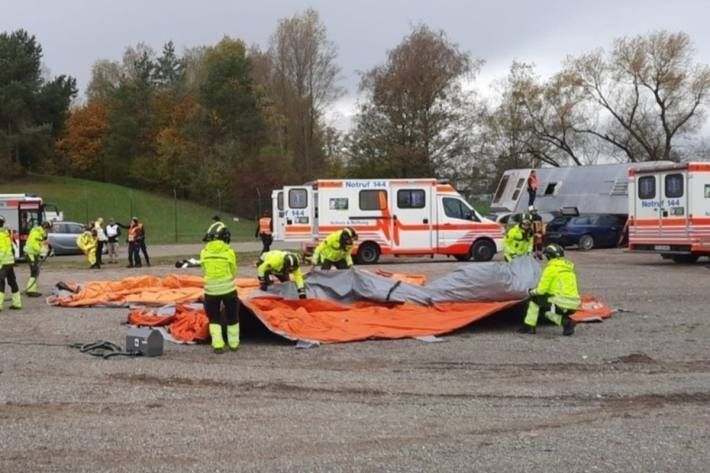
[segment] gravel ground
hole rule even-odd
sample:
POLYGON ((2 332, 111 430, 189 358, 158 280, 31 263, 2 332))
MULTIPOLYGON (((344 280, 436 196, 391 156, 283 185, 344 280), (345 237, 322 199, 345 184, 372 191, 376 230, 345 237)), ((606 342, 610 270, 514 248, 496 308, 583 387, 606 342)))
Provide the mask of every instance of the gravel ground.
MULTIPOLYGON (((583 292, 594 294, 622 311, 604 323, 579 325, 575 336, 562 338, 557 327, 544 324, 533 337, 514 333, 522 316, 514 310, 446 336, 441 344, 409 340, 360 342, 302 350, 253 326, 245 331, 239 352, 213 356, 208 346, 166 345, 166 355, 157 358, 100 360, 63 346, 71 342, 105 339, 124 344, 126 310, 50 308, 41 300, 27 300, 23 312, 3 311, 0 315, 0 472, 324 471, 667 472, 707 472, 710 456, 710 331, 708 302, 710 272, 703 264, 680 266, 651 255, 630 255, 616 249, 568 253, 577 265, 583 292)), ((382 263, 384 270, 424 273, 434 279, 459 264, 443 260, 414 259, 382 263)), ((98 277, 95 271, 45 269, 40 280, 44 291, 59 280, 83 281, 98 277)), ((99 274, 104 279, 134 274, 129 269, 110 267, 99 274)), ((166 266, 150 268, 150 274, 164 274, 175 269, 166 266)), ((254 275, 254 268, 241 267, 240 276, 254 275)), ((18 273, 23 282, 27 271, 21 266, 18 273)))

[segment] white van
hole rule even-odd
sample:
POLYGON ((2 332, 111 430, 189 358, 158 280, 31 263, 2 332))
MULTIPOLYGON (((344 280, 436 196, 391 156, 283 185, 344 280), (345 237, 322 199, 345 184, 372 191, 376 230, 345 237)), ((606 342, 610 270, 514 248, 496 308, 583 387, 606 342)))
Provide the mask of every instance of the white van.
POLYGON ((275 240, 302 242, 308 251, 329 234, 350 225, 360 234, 354 253, 358 262, 368 264, 376 263, 381 255, 405 256, 418 255, 448 255, 460 260, 488 261, 501 249, 502 227, 496 223, 483 217, 449 184, 432 179, 354 179, 350 180, 319 180, 300 186, 288 186, 272 192, 275 240))
POLYGON ((710 256, 710 163, 690 162, 688 163, 659 165, 651 168, 631 168, 628 175, 629 185, 629 251, 658 253, 677 262, 694 262, 701 256, 710 256))

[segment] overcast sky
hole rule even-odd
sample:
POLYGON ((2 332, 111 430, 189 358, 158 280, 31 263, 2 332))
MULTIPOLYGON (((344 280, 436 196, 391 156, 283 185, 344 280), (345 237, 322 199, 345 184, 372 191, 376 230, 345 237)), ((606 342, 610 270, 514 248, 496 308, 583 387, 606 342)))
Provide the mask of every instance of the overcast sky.
POLYGON ((215 44, 225 34, 265 48, 279 18, 287 17, 311 7, 319 12, 331 39, 338 47, 338 62, 342 69, 342 83, 349 93, 334 107, 333 123, 342 128, 347 127, 357 96, 358 71, 364 71, 383 61, 387 50, 395 47, 409 31, 411 24, 423 22, 434 29, 441 29, 464 50, 486 61, 476 83, 476 88, 486 95, 493 80, 504 77, 513 60, 533 62, 543 76, 555 72, 566 55, 609 46, 615 37, 647 33, 655 29, 682 30, 691 35, 700 62, 710 63, 710 1, 706 0, 593 0, 518 0, 460 1, 448 0, 329 0, 246 0, 152 0, 0 0, 0 31, 9 31, 24 28, 37 37, 44 49, 44 62, 53 74, 67 74, 77 78, 82 96, 90 77, 92 64, 99 58, 119 61, 126 46, 144 42, 159 52, 166 41, 173 40, 179 51, 187 47, 215 44))

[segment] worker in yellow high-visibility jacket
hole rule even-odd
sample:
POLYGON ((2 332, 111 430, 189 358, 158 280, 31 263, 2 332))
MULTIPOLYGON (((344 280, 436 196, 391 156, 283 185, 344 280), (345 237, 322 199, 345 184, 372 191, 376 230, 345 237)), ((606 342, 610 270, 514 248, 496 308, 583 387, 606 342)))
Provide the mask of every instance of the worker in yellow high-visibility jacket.
POLYGON ((0 311, 2 311, 5 297, 5 283, 6 279, 11 291, 12 302, 10 308, 16 310, 22 308, 22 304, 21 295, 14 270, 15 257, 12 242, 12 232, 10 228, 5 227, 5 220, 3 216, 0 216, 0 311))
POLYGON ((529 290, 530 299, 523 327, 519 331, 523 333, 535 333, 539 314, 542 310, 545 317, 554 323, 563 327, 563 335, 568 336, 574 334, 574 321, 569 317, 581 307, 581 301, 574 264, 570 261, 564 258, 564 250, 559 244, 549 244, 543 248, 543 253, 548 260, 536 288, 529 290))
POLYGON ((48 222, 43 222, 42 224, 34 227, 30 232, 24 247, 24 251, 30 268, 30 276, 27 281, 25 293, 30 297, 39 297, 42 295, 38 290, 38 280, 40 272, 40 266, 43 259, 47 257, 48 251, 47 240, 48 236, 48 232, 52 225, 48 222))
POLYGON ((334 266, 338 269, 347 269, 353 266, 352 254, 354 243, 358 237, 357 232, 351 227, 346 227, 343 229, 332 233, 317 245, 312 256, 312 260, 313 266, 321 264, 321 269, 326 270, 334 266))
POLYGON ((306 293, 305 284, 302 272, 300 268, 300 258, 295 254, 291 252, 278 250, 273 250, 262 254, 257 262, 257 273, 260 284, 260 289, 265 291, 272 282, 271 277, 272 275, 278 278, 282 283, 290 280, 290 274, 293 274, 298 294, 300 299, 306 299, 306 293))
POLYGON ((98 233, 91 222, 85 227, 85 231, 77 237, 76 242, 78 247, 85 255, 90 265, 90 269, 96 269, 100 267, 97 264, 98 234, 98 233))

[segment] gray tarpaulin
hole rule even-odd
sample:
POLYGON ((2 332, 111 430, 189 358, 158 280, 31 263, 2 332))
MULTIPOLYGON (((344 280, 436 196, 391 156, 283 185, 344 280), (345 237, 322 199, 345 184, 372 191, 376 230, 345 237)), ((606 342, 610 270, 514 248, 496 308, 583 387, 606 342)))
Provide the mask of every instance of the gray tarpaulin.
MULTIPOLYGON (((424 286, 401 282, 355 268, 345 271, 318 271, 307 275, 306 281, 307 297, 335 301, 345 304, 366 300, 381 302, 410 302, 427 305, 434 303, 445 302, 501 301, 527 298, 528 289, 536 286, 541 271, 540 264, 533 256, 515 258, 512 262, 464 263, 450 273, 424 286)), ((298 298, 294 282, 269 287, 268 293, 288 299, 298 298)), ((264 297, 264 292, 255 290, 250 297, 264 297)))

